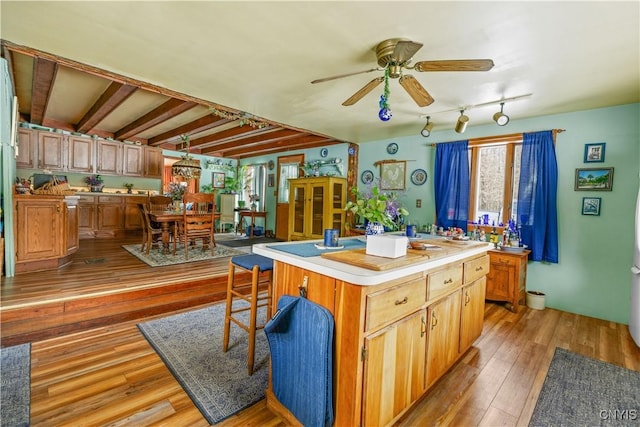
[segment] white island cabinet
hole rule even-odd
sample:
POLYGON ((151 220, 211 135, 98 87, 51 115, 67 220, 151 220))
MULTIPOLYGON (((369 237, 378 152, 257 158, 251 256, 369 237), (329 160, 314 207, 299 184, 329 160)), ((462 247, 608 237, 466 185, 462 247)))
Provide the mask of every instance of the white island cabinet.
MULTIPOLYGON (((300 252, 303 256, 283 250, 288 244, 290 249, 323 242, 292 242, 253 245, 253 252, 274 259, 273 292, 274 311, 281 295, 299 295, 299 288, 304 287, 308 299, 325 307, 333 314, 335 323, 334 374, 334 396, 335 426, 383 426, 393 424, 465 353, 482 332, 486 278, 489 269, 488 244, 473 242, 456 242, 432 239, 427 242, 439 247, 424 251, 408 250, 406 256, 394 259, 367 256, 362 248, 353 248, 349 239, 341 239, 346 249, 319 255, 307 250, 300 252)), ((294 424, 299 424, 293 415, 275 398, 270 384, 267 391, 267 403, 270 409, 294 424)))

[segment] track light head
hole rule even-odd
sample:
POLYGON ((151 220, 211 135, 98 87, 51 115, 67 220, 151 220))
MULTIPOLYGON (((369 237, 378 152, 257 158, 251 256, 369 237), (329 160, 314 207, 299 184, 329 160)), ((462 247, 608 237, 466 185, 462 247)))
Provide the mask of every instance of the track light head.
POLYGON ((504 126, 508 124, 509 120, 510 120, 508 116, 503 113, 504 102, 500 103, 501 108, 500 112, 496 112, 493 116, 493 120, 500 126, 504 126))
POLYGON ((421 131, 421 135, 424 137, 429 137, 432 129, 433 127, 433 123, 430 123, 430 116, 427 116, 427 122, 424 127, 421 131))
POLYGON ((463 133, 466 129, 469 120, 468 116, 464 115, 464 110, 460 110, 460 116, 457 121, 456 124, 455 128, 455 132, 459 133, 463 133))

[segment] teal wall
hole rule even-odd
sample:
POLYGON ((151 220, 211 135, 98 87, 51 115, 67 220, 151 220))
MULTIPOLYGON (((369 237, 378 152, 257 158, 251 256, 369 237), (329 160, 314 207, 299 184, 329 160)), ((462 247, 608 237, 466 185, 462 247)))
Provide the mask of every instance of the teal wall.
POLYGON ((384 159, 407 160, 407 189, 403 195, 411 220, 421 223, 432 222, 434 217, 433 175, 433 157, 435 149, 429 144, 478 137, 553 129, 566 129, 557 136, 556 150, 559 172, 558 197, 559 231, 559 264, 529 263, 527 289, 546 293, 546 306, 561 310, 626 324, 629 316, 635 202, 638 194, 640 167, 640 103, 620 106, 519 120, 514 116, 508 126, 501 128, 495 125, 477 126, 470 125, 463 136, 451 131, 433 132, 429 138, 422 138, 416 125, 416 136, 368 142, 360 145, 359 173, 370 168, 378 178, 380 169, 372 167, 375 161, 384 159), (614 167, 613 191, 574 191, 575 168, 614 167), (584 144, 606 142, 605 163, 584 163, 584 144), (581 211, 582 197, 602 197, 601 216, 582 216, 581 211), (429 178, 424 186, 416 187, 409 180, 410 173, 417 168, 428 170, 429 178), (395 155, 387 155, 386 148, 391 141, 400 147, 395 155), (417 209, 414 203, 417 198, 422 198, 422 209, 417 209))

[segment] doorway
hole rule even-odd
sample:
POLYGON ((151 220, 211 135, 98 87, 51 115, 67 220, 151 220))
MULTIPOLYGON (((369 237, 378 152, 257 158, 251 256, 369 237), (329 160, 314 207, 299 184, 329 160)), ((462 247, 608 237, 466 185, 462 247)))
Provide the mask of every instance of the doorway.
POLYGON ((288 180, 292 178, 298 178, 300 166, 304 163, 304 154, 278 157, 277 167, 276 198, 276 209, 275 238, 283 240, 288 240, 289 217, 289 184, 288 180))

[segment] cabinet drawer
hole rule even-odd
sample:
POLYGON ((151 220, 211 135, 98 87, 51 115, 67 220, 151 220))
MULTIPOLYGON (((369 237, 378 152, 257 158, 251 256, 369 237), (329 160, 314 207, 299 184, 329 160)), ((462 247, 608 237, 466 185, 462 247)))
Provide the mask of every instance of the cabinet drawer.
POLYGON ((385 323, 401 317, 416 309, 425 303, 425 280, 420 278, 367 296, 366 305, 365 332, 374 329, 385 323))
POLYGON ((96 203, 96 197, 92 196, 80 195, 79 197, 79 201, 80 203, 91 204, 96 203))
POLYGON ((517 264, 517 260, 510 256, 500 254, 496 254, 492 253, 490 257, 491 264, 496 264, 504 266, 514 266, 517 264))
POLYGON ((483 256, 464 263, 464 284, 468 284, 473 282, 489 273, 489 255, 485 255, 483 256))
POLYGON ((429 274, 427 280, 427 300, 431 300, 452 290, 462 285, 463 273, 462 263, 460 265, 449 268, 450 269, 443 270, 429 274))
POLYGON ((108 203, 119 204, 117 203, 122 203, 122 197, 118 196, 99 196, 98 198, 98 202, 102 204, 108 203))

